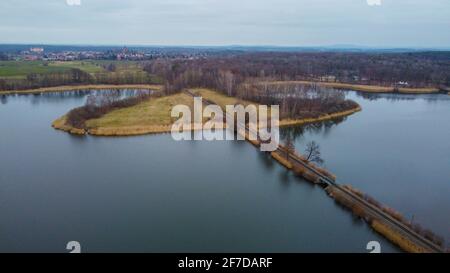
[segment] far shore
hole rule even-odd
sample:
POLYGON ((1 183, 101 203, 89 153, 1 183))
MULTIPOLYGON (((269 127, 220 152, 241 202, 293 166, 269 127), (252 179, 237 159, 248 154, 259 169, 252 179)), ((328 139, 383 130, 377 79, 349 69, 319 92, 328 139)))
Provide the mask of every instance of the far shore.
POLYGON ((39 88, 35 89, 21 90, 0 91, 0 95, 21 94, 36 94, 50 92, 64 92, 69 91, 92 90, 107 90, 130 89, 146 89, 159 90, 163 87, 161 85, 141 84, 124 84, 122 85, 86 85, 62 86, 39 88))
MULTIPOLYGON (((381 86, 342 83, 336 82, 325 82, 303 81, 270 81, 266 82, 260 82, 259 84, 275 85, 282 84, 317 84, 325 87, 371 93, 384 93, 417 94, 434 94, 447 91, 450 96, 450 89, 448 88, 442 90, 438 88, 429 87, 425 88, 414 88, 400 87, 400 88, 381 86)), ((64 92, 69 91, 92 90, 106 90, 110 89, 114 90, 121 89, 151 89, 158 90, 162 89, 162 85, 150 84, 123 84, 119 85, 101 84, 94 85, 72 85, 64 86, 46 87, 34 89, 20 90, 0 90, 0 95, 21 94, 36 94, 48 92, 64 92)))
POLYGON ((370 85, 353 84, 334 82, 324 82, 302 81, 275 81, 271 82, 262 82, 262 84, 274 85, 281 84, 317 84, 322 86, 327 87, 338 89, 345 89, 355 91, 371 93, 390 93, 413 94, 432 94, 441 92, 440 88, 427 87, 429 88, 413 88, 401 87, 399 88, 382 86, 370 85))

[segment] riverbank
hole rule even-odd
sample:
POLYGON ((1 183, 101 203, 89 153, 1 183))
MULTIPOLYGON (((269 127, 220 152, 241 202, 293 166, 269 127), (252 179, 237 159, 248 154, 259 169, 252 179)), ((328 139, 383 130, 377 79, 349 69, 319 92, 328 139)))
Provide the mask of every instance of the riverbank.
POLYGON ((59 130, 72 134, 77 135, 84 135, 86 134, 86 130, 84 129, 75 128, 67 123, 67 118, 65 115, 57 119, 52 123, 52 127, 59 130))
POLYGON ((349 116, 357 112, 362 111, 362 108, 359 106, 355 108, 345 111, 328 114, 315 118, 297 119, 299 120, 285 119, 281 120, 279 125, 282 127, 298 125, 302 125, 320 122, 331 120, 344 117, 349 116))
POLYGON ((283 84, 303 84, 308 85, 313 84, 317 84, 321 86, 326 87, 337 89, 341 89, 348 90, 371 93, 390 93, 413 94, 432 94, 439 93, 441 89, 432 87, 426 88, 410 88, 402 87, 398 88, 392 87, 380 86, 370 85, 352 84, 333 82, 324 82, 302 81, 276 81, 272 82, 265 82, 260 84, 276 85, 283 84))
POLYGON ((386 225, 377 220, 373 220, 371 224, 371 227, 377 232, 399 247, 403 250, 409 253, 427 253, 427 250, 415 244, 403 236, 386 225))
POLYGON ((75 135, 85 135, 87 134, 95 136, 133 136, 151 134, 167 133, 171 131, 171 125, 139 126, 115 127, 103 127, 87 129, 79 129, 69 125, 66 122, 66 117, 64 116, 52 122, 52 128, 59 130, 75 135))
POLYGON ((125 84, 123 85, 90 85, 62 86, 41 88, 24 90, 4 91, 0 91, 0 95, 23 94, 35 94, 51 92, 65 92, 70 91, 93 90, 109 90, 132 89, 138 89, 159 90, 163 89, 161 85, 137 84, 125 84))
MULTIPOLYGON (((73 134, 79 135, 88 134, 96 136, 131 136, 171 132, 172 124, 176 119, 172 118, 170 114, 173 106, 178 105, 186 105, 193 109, 193 97, 184 93, 180 93, 174 95, 156 98, 151 98, 135 106, 114 110, 97 119, 93 119, 86 121, 86 129, 76 128, 68 124, 65 116, 59 118, 52 123, 53 128, 73 134)), ((234 105, 238 103, 246 106, 254 103, 227 96, 211 90, 205 89, 194 89, 194 93, 199 96, 218 105, 223 109, 228 105, 234 105)), ((360 106, 346 111, 322 115, 316 118, 294 119, 285 119, 280 121, 280 127, 296 125, 301 125, 325 121, 348 116, 361 110, 360 106)), ((191 127, 195 129, 196 125, 191 127)))

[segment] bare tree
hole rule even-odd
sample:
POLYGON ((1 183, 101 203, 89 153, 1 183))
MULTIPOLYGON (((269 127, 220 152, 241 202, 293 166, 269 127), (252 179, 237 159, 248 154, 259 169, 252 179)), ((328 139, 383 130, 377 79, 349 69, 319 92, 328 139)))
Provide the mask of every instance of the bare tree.
POLYGON ((315 141, 312 141, 308 143, 305 151, 306 159, 309 162, 315 162, 319 164, 321 164, 325 161, 321 158, 320 147, 315 141))
POLYGON ((290 157, 290 155, 295 153, 295 145, 292 140, 292 139, 289 134, 288 136, 285 143, 286 151, 286 157, 288 161, 290 157))

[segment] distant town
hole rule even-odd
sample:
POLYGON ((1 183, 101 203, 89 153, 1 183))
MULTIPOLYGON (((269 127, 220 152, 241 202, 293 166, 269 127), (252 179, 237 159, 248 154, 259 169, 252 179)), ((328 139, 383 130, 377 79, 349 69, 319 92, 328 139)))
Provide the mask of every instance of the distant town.
POLYGON ((174 50, 166 49, 152 49, 146 48, 141 50, 131 49, 127 47, 119 48, 107 48, 99 50, 95 50, 80 48, 70 50, 62 48, 59 50, 47 50, 43 47, 31 47, 23 50, 9 51, 2 51, 0 48, 0 60, 23 61, 68 61, 91 60, 101 60, 138 61, 151 60, 161 58, 175 58, 194 59, 206 57, 212 54, 212 52, 186 49, 187 50, 182 50, 178 49, 174 50))

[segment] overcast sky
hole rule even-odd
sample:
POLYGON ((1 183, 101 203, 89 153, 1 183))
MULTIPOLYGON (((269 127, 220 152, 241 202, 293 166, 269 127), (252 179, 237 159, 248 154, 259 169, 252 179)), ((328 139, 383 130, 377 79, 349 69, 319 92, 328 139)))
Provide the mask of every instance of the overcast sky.
POLYGON ((267 45, 294 46, 310 46, 350 44, 354 45, 392 47, 450 47, 450 0, 0 0, 0 43, 31 43, 117 45, 267 45))

